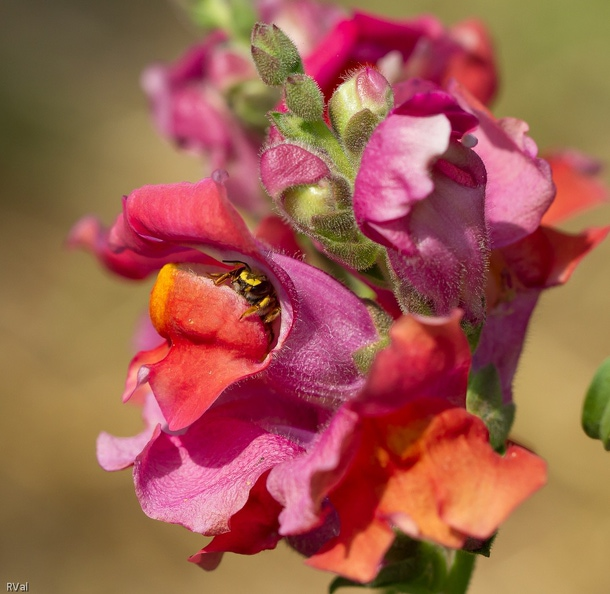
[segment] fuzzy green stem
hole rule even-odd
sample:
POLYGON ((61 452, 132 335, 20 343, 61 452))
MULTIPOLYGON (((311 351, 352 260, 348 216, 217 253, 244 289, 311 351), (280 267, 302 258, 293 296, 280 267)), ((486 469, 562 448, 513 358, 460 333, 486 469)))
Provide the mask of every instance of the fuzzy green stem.
POLYGON ((447 577, 447 582, 442 594, 466 594, 475 565, 476 555, 461 550, 457 550, 451 568, 447 577))

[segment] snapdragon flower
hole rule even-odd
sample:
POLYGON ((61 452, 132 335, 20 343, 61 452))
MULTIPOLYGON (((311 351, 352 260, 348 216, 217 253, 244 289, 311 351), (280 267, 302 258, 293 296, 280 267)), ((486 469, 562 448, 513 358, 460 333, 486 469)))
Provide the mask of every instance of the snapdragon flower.
POLYGON ((142 187, 123 199, 123 211, 109 229, 87 216, 72 230, 71 243, 91 251, 107 269, 129 279, 143 279, 155 274, 146 339, 129 366, 123 399, 141 403, 144 430, 133 438, 100 434, 97 454, 102 467, 110 471, 133 467, 136 494, 146 515, 214 538, 189 560, 207 570, 216 568, 224 553, 255 554, 284 540, 311 564, 359 584, 385 585, 382 578, 401 542, 410 541, 419 555, 427 542, 440 549, 445 578, 452 556, 484 549, 513 510, 546 482, 545 462, 508 438, 514 413, 512 382, 532 311, 542 290, 565 283, 581 259, 608 234, 609 226, 571 235, 549 227, 562 217, 606 198, 591 161, 573 152, 541 157, 524 121, 495 117, 488 108, 497 84, 492 45, 483 26, 468 20, 446 30, 433 16, 397 22, 306 2, 257 2, 255 12, 288 28, 260 23, 253 27, 250 62, 236 26, 214 31, 175 66, 152 66, 143 78, 161 133, 224 168, 201 182, 142 187), (261 223, 253 234, 233 205, 243 207, 261 223), (283 219, 270 215, 258 182, 259 163, 261 181, 283 219), (301 26, 298 51, 292 39, 297 21, 301 26), (308 237, 298 242, 293 229, 308 237))
POLYGON ((281 387, 298 379, 298 393, 310 395, 324 402, 341 399, 360 386, 363 380, 352 359, 352 352, 378 339, 376 328, 366 306, 352 293, 322 271, 289 256, 271 251, 251 234, 227 198, 223 173, 197 183, 143 187, 125 198, 123 213, 109 230, 103 229, 96 220, 87 218, 74 228, 71 241, 93 251, 110 269, 130 278, 142 278, 154 272, 160 273, 151 294, 150 317, 161 337, 158 345, 135 356, 128 379, 125 400, 142 382, 150 384, 171 430, 183 429, 200 417, 226 388, 238 381, 264 371, 268 379, 281 387), (277 318, 268 322, 251 310, 252 303, 228 286, 218 286, 213 277, 232 268, 221 260, 244 263, 264 275, 272 285, 281 312, 277 318), (203 250, 217 254, 216 260, 203 250))

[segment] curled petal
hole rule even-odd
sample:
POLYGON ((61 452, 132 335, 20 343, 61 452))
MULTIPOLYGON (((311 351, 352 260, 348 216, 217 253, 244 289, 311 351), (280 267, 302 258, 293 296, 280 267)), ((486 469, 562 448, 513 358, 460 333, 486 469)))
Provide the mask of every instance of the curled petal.
POLYGON ((295 292, 294 296, 298 309, 298 315, 282 348, 277 350, 272 363, 265 371, 265 381, 312 401, 334 407, 338 402, 351 398, 362 386, 365 379, 354 363, 353 356, 355 351, 378 340, 378 333, 365 304, 349 290, 321 270, 280 254, 270 254, 270 260, 283 269, 291 278, 295 292))
POLYGON ((533 232, 540 224, 543 215, 551 203, 555 195, 555 188, 551 176, 551 169, 547 162, 537 157, 537 148, 533 140, 527 135, 528 127, 525 122, 510 118, 496 120, 490 112, 464 89, 453 83, 449 88, 464 109, 474 114, 479 119, 479 127, 474 133, 478 141, 473 150, 481 157, 487 172, 485 212, 490 234, 492 248, 502 247, 518 240, 533 232))
POLYGON ((378 354, 372 366, 365 386, 354 403, 363 414, 379 414, 403 407, 410 401, 425 397, 445 399, 454 405, 464 406, 470 363, 470 348, 460 325, 461 314, 456 311, 448 318, 430 318, 415 316, 403 316, 394 323, 390 330, 390 345, 378 354))
POLYGON ((436 398, 447 403, 464 404, 470 361, 469 347, 459 325, 460 315, 456 312, 450 319, 436 319, 404 316, 393 325, 390 335, 392 344, 377 355, 365 386, 357 398, 337 411, 328 427, 308 449, 307 455, 286 463, 272 470, 268 483, 269 490, 285 507, 280 516, 282 534, 298 534, 311 529, 320 522, 319 512, 324 498, 339 480, 359 440, 359 425, 361 416, 383 414, 402 408, 410 402, 423 398, 436 398))
POLYGON ((166 185, 145 186, 132 192, 123 202, 123 212, 109 230, 104 229, 94 217, 85 217, 73 229, 68 240, 70 246, 83 247, 94 253, 107 268, 127 278, 141 279, 160 269, 164 264, 183 262, 218 264, 215 260, 197 248, 214 249, 231 257, 237 252, 260 258, 259 249, 255 240, 239 214, 229 202, 223 184, 213 179, 205 179, 195 184, 185 183, 166 185))
POLYGON ((397 277, 397 296, 405 309, 418 311, 411 301, 423 298, 429 301, 434 315, 447 315, 454 307, 462 307, 469 322, 479 323, 483 317, 482 300, 489 248, 485 217, 485 171, 482 163, 474 152, 456 142, 449 142, 451 131, 450 120, 443 114, 426 117, 392 115, 378 126, 364 152, 361 167, 355 182, 354 209, 358 223, 364 234, 387 247, 391 265, 397 277))
POLYGON ((542 224, 551 225, 591 207, 596 206, 607 200, 609 196, 608 189, 601 181, 599 177, 601 169, 600 163, 586 155, 573 150, 559 151, 544 156, 550 164, 553 178, 557 191, 555 198, 542 219, 542 224))
POLYGON ((444 114, 451 124, 451 137, 458 140, 478 126, 478 121, 475 116, 461 108, 454 97, 431 82, 420 79, 409 79, 408 81, 397 83, 394 87, 395 102, 397 106, 394 110, 394 114, 423 117, 444 114))
POLYGON ((195 184, 185 183, 166 185, 145 186, 132 192, 125 202, 125 217, 127 222, 139 238, 152 239, 171 245, 202 245, 213 249, 237 251, 246 254, 257 254, 256 243, 241 217, 228 201, 225 188, 222 184, 208 178, 195 184))
MULTIPOLYGON (((439 519, 456 532, 481 540, 489 538, 516 507, 546 483, 546 466, 543 460, 521 447, 511 444, 503 456, 494 452, 489 445, 487 430, 481 420, 461 409, 451 409, 434 418, 423 439, 422 448, 422 474, 426 474, 437 499, 436 509, 420 510, 427 514, 438 514, 439 519)), ((462 546, 464 542, 463 536, 458 542, 444 542, 449 546, 462 546)), ((421 530, 422 536, 435 539, 432 531, 421 530)), ((410 512, 410 517, 417 519, 418 513, 410 512)), ((408 485, 402 484, 406 492, 410 491, 408 485)))
MULTIPOLYGON (((164 262, 159 260, 157 252, 159 247, 147 249, 145 253, 128 249, 124 238, 124 233, 128 233, 124 225, 124 218, 121 213, 112 229, 106 229, 95 216, 87 216, 80 220, 71 230, 67 240, 68 247, 85 249, 90 252, 109 270, 123 277, 136 280, 145 278, 158 269, 164 262)), ((169 247, 164 245, 165 261, 179 262, 186 260, 197 260, 197 256, 190 251, 178 246, 169 247)), ((202 261, 205 257, 202 253, 198 261, 202 261)))
POLYGON ((98 436, 97 445, 97 458, 100 465, 104 470, 109 471, 121 470, 133 465, 136 459, 155 434, 157 426, 167 424, 152 394, 149 390, 145 399, 143 409, 143 416, 146 426, 142 432, 132 437, 117 437, 104 432, 98 436))
POLYGON ((255 554, 264 550, 273 549, 281 538, 278 532, 278 515, 281 509, 280 504, 269 495, 265 485, 266 475, 262 475, 252 489, 247 502, 230 520, 230 531, 219 535, 215 536, 211 543, 189 558, 190 562, 194 563, 207 570, 216 568, 220 560, 219 556, 226 552, 250 555, 255 554))
POLYGON ((565 283, 570 277, 582 259, 606 237, 610 228, 589 229, 580 234, 572 235, 541 226, 533 233, 520 241, 493 252, 491 260, 487 297, 489 311, 473 360, 473 367, 476 371, 491 363, 497 368, 500 377, 504 402, 512 401, 512 383, 524 342, 529 320, 542 290, 565 283))
POLYGON ((415 402, 390 415, 363 419, 360 447, 351 460, 349 469, 329 496, 341 519, 342 531, 307 562, 315 567, 337 572, 346 577, 363 582, 371 580, 377 573, 384 555, 394 539, 393 526, 416 538, 431 540, 448 547, 461 548, 469 538, 485 539, 491 536, 498 526, 515 507, 544 484, 546 477, 545 463, 532 454, 515 446, 510 446, 505 457, 496 454, 489 445, 487 431, 482 421, 460 408, 447 408, 447 403, 432 399, 415 402))
MULTIPOLYGON (((381 227, 383 223, 410 215, 415 204, 428 196, 435 189, 429 174, 429 166, 449 147, 450 124, 446 117, 442 115, 424 118, 398 115, 391 115, 379 125, 373 134, 363 154, 362 165, 356 178, 354 194, 354 209, 356 218, 364 233, 379 243, 390 246, 394 245, 393 234, 384 232, 381 227), (384 175, 379 175, 379 171, 384 171, 384 175)), ((405 252, 414 250, 411 242, 405 237, 400 247, 405 252)))
POLYGON ((273 497, 285 507, 279 515, 281 535, 303 534, 315 528, 322 523, 321 513, 323 500, 331 489, 337 484, 343 473, 357 443, 351 440, 358 426, 358 415, 343 406, 338 411, 325 431, 321 433, 310 447, 307 454, 277 466, 270 473, 267 486, 273 497))
POLYGON ((147 366, 157 363, 164 359, 167 355, 169 351, 169 345, 167 341, 163 339, 162 343, 148 350, 144 350, 137 353, 130 363, 122 399, 124 403, 129 400, 136 402, 147 396, 149 389, 147 383, 149 374, 147 366))

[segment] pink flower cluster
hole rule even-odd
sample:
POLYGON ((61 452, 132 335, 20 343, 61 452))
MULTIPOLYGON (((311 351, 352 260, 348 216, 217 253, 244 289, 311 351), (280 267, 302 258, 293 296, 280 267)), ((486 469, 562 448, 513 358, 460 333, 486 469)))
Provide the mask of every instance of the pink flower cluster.
POLYGON ((545 462, 507 437, 513 410, 512 383, 530 317, 541 291, 566 282, 579 261, 607 235, 606 227, 571 236, 548 225, 606 198, 590 160, 574 151, 540 157, 524 121, 496 117, 487 109, 498 84, 492 47, 483 25, 469 20, 447 29, 432 17, 397 22, 300 0, 259 3, 259 19, 277 22, 289 38, 294 36, 304 59, 286 78, 282 96, 259 80, 254 62, 225 31, 214 31, 175 64, 150 67, 143 78, 157 126, 165 136, 205 158, 213 174, 202 182, 140 187, 124 199, 122 212, 110 229, 88 216, 73 228, 70 243, 91 250, 110 271, 133 280, 158 275, 150 297, 150 324, 129 367, 123 399, 141 403, 146 429, 130 439, 100 434, 97 459, 106 471, 133 467, 136 494, 146 515, 214 538, 190 560, 212 570, 225 552, 251 554, 274 547, 282 539, 306 556, 308 564, 362 583, 375 579, 398 534, 456 549, 475 550, 491 537, 511 511, 546 482, 545 462), (321 113, 311 109, 298 93, 320 98, 321 113), (491 407, 504 420, 501 428, 483 411, 491 407), (252 232, 238 208, 258 223, 252 232))

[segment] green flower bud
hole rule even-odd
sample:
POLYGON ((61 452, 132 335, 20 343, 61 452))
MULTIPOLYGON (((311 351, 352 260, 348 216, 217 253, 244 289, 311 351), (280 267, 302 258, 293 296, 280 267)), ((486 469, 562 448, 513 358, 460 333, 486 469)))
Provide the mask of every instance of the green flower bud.
POLYGON ((332 187, 326 179, 318 183, 304 186, 295 186, 285 191, 282 197, 284 209, 291 219, 301 226, 309 228, 316 216, 332 213, 334 200, 332 187))
POLYGON ((304 74, 297 74, 287 77, 284 88, 286 105, 290 111, 299 117, 307 121, 314 121, 322 119, 324 107, 324 97, 318 85, 314 79, 304 74))
POLYGON ((303 73, 303 65, 297 49, 293 42, 276 26, 262 23, 256 23, 252 31, 251 44, 251 53, 260 77, 264 83, 270 86, 276 86, 283 85, 289 75, 303 73))
POLYGON ((353 154, 360 155, 374 129, 387 115, 393 106, 393 94, 390 84, 378 71, 366 66, 338 87, 331 98, 329 104, 329 115, 333 128, 341 138, 346 149, 353 154))

